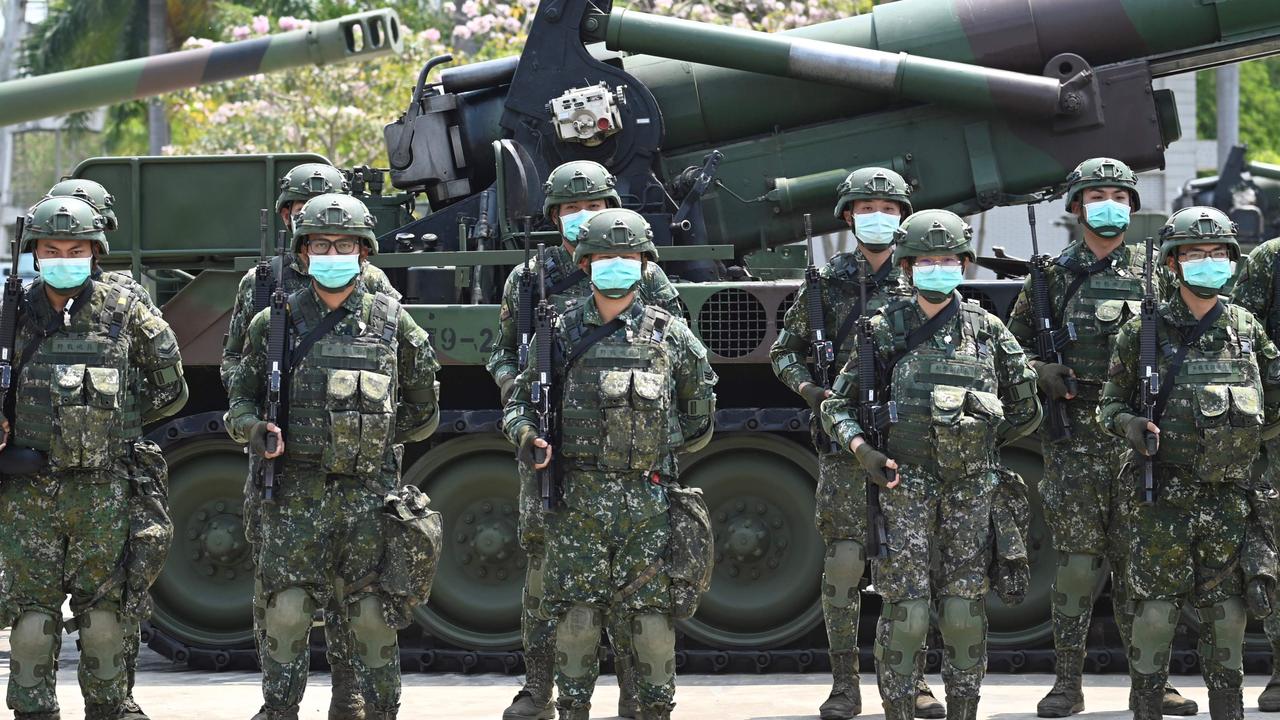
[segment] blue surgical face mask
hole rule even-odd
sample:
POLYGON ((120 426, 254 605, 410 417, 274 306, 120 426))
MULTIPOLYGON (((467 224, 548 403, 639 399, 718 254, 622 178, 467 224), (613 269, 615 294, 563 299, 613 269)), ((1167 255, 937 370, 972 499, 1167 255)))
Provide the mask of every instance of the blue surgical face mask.
POLYGON ((949 266, 934 265, 926 267, 914 266, 912 273, 912 281, 915 287, 921 291, 925 298, 938 303, 949 296, 963 280, 964 271, 962 266, 949 267, 949 266))
POLYGON ((876 249, 881 249, 891 244, 894 239, 894 235, 900 224, 900 216, 878 211, 874 212, 852 215, 854 223, 853 229, 856 238, 864 244, 876 249))
POLYGON ((611 298, 621 298, 631 291, 641 280, 642 272, 642 261, 624 258, 609 258, 591 262, 591 284, 605 296, 611 298))
POLYGON ((572 246, 576 246, 580 229, 585 225, 590 218, 600 211, 588 210, 585 209, 559 217, 562 230, 562 235, 568 242, 572 246))
POLYGON ((40 259, 39 264, 40 273, 44 282, 56 289, 63 290, 69 290, 82 286, 89 277, 92 267, 92 258, 87 256, 82 258, 48 258, 40 259))
POLYGON ((1126 230, 1130 223, 1130 215, 1131 209, 1128 204, 1110 200, 1086 203, 1086 225, 1095 233, 1104 238, 1113 238, 1118 236, 1126 230))
POLYGON ((360 270, 360 254, 348 254, 346 255, 309 255, 309 262, 308 274, 324 288, 333 290, 340 289, 346 286, 356 277, 360 270))
POLYGON ((1202 297, 1212 297, 1235 275, 1235 264, 1228 260, 1217 260, 1210 258, 1198 261, 1182 261, 1181 264, 1184 280, 1193 292, 1202 297))

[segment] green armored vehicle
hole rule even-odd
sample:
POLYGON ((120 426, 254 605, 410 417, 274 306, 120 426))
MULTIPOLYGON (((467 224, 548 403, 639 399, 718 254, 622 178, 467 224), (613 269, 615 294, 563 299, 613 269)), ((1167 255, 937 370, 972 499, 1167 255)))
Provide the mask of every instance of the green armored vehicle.
MULTIPOLYGON (((406 451, 404 480, 424 489, 445 517, 446 545, 431 602, 418 612, 418 635, 403 643, 406 668, 515 671, 519 666, 519 611, 524 559, 516 540, 516 479, 511 446, 498 434, 499 394, 483 366, 494 341, 501 281, 525 257, 519 221, 542 208, 542 183, 551 168, 572 158, 598 161, 613 171, 624 206, 646 215, 687 312, 719 375, 716 437, 706 449, 684 460, 684 481, 704 488, 718 536, 713 589, 681 629, 680 661, 689 669, 806 670, 826 665, 819 593, 821 543, 812 523, 816 462, 807 427, 809 411, 772 375, 767 354, 798 288, 803 214, 812 213, 817 233, 844 229, 830 213, 836 187, 851 169, 871 165, 893 168, 912 185, 915 208, 947 208, 967 215, 1056 187, 1085 158, 1109 155, 1139 170, 1159 168, 1180 131, 1171 92, 1152 89, 1152 79, 1278 52, 1280 5, 1271 0, 1001 0, 899 0, 866 14, 773 35, 612 9, 607 0, 542 2, 521 56, 444 69, 432 84, 424 66, 404 114, 384 129, 390 169, 350 171, 351 186, 379 215, 380 252, 373 261, 385 268, 444 362, 441 431, 406 451)), ((183 417, 152 430, 171 462, 175 544, 155 593, 150 645, 177 660, 218 668, 253 662, 250 611, 251 568, 239 513, 247 459, 220 424, 226 401, 216 371, 234 288, 259 251, 258 208, 273 205, 276 178, 314 155, 91 159, 74 173, 112 189, 120 222, 110 259, 154 280, 180 340, 193 395, 183 417), (199 198, 182 187, 210 188, 199 198)), ((1048 669, 1052 661, 1049 597, 1053 563, 1043 525, 1035 525, 1032 595, 1013 609, 990 599, 993 669, 1048 669)), ((1004 315, 1021 283, 969 282, 963 292, 1004 315)), ((1004 454, 1033 488, 1041 473, 1038 444, 1004 454)), ((1124 662, 1115 637, 1091 657, 1095 670, 1124 662)), ((558 242, 555 232, 542 231, 534 239, 558 242)), ((879 607, 863 605, 868 627, 879 607)))

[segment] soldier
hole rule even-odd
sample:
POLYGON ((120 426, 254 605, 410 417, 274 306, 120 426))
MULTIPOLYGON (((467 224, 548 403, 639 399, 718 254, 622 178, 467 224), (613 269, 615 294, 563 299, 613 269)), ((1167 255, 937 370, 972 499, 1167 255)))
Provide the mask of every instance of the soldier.
MULTIPOLYGON (((861 712, 857 634, 861 603, 860 585, 865 562, 866 514, 865 475, 857 461, 832 444, 818 426, 821 402, 832 392, 816 383, 805 357, 811 353, 807 308, 809 288, 805 283, 784 318, 784 327, 770 351, 774 373, 791 389, 803 398, 813 411, 812 431, 819 462, 815 520, 826 547, 821 598, 833 677, 833 691, 819 709, 823 720, 849 719, 861 712)), ((900 174, 888 169, 871 167, 856 170, 837 188, 838 200, 834 213, 851 227, 858 244, 855 251, 834 255, 821 270, 825 324, 836 348, 832 368, 843 367, 855 342, 854 324, 861 314, 858 272, 864 260, 870 268, 866 285, 868 312, 874 312, 895 299, 911 296, 911 289, 901 284, 901 272, 891 260, 894 234, 903 218, 911 214, 910 187, 900 174)), ((946 712, 921 677, 915 716, 923 718, 942 718, 946 712)))
MULTIPOLYGON (((1036 707, 1039 717, 1064 717, 1083 711, 1082 673, 1095 590, 1104 582, 1108 562, 1111 572, 1111 597, 1121 639, 1127 648, 1133 618, 1124 580, 1127 550, 1116 469, 1124 445, 1097 425, 1095 411, 1109 361, 1111 341, 1134 312, 1142 295, 1142 251, 1124 244, 1131 213, 1141 208, 1136 175, 1121 161, 1097 157, 1080 164, 1067 179, 1066 208, 1083 227, 1083 242, 1067 247, 1045 273, 1052 322, 1063 336, 1071 326, 1077 337, 1061 347, 1062 364, 1037 354, 1038 319, 1034 316, 1032 280, 1028 278, 1010 316, 1009 329, 1017 337, 1037 374, 1040 393, 1065 405, 1071 437, 1056 442, 1044 437, 1045 472, 1040 488, 1045 518, 1051 529, 1058 562, 1052 597, 1057 679, 1054 686, 1036 707), (1068 389, 1071 379, 1077 384, 1074 393, 1068 389)), ((1168 687, 1163 708, 1167 715, 1195 715, 1198 705, 1168 687)))
POLYGON ((975 719, 986 659, 986 615, 984 599, 989 588, 988 569, 992 561, 992 512, 997 480, 998 448, 1032 432, 1041 418, 1033 374, 1017 341, 997 318, 954 292, 972 259, 971 229, 960 217, 942 210, 926 210, 910 216, 896 234, 895 259, 917 292, 915 299, 891 302, 872 320, 872 334, 883 379, 859 378, 856 347, 822 407, 824 429, 856 458, 872 479, 887 489, 880 495, 887 525, 889 556, 873 565, 875 587, 884 600, 875 647, 879 687, 887 720, 907 720, 914 715, 918 655, 929 624, 931 598, 937 604, 941 632, 948 652, 942 668, 948 719, 975 719), (875 448, 865 441, 857 416, 857 393, 864 382, 882 383, 897 406, 898 422, 889 428, 887 448, 875 448), (931 552, 940 558, 936 573, 931 570, 931 552))
POLYGON ((79 678, 89 720, 113 720, 129 714, 126 648, 149 609, 148 589, 163 564, 170 526, 163 505, 163 481, 151 457, 140 455, 142 426, 178 412, 188 397, 176 340, 168 325, 130 290, 117 283, 93 279, 97 257, 109 251, 104 232, 107 222, 90 203, 74 197, 52 197, 39 202, 28 215, 23 250, 34 252, 40 276, 25 292, 15 350, 13 427, 0 462, 6 466, 0 496, 8 520, 0 526, 0 558, 13 571, 0 604, 0 627, 13 624, 8 705, 23 720, 52 720, 60 715, 54 689, 63 600, 69 595, 81 646, 79 678))
MULTIPOLYGON (((1262 322, 1269 337, 1273 343, 1280 341, 1280 312, 1276 294, 1280 291, 1280 237, 1266 241, 1253 249, 1243 263, 1231 294, 1232 304, 1245 308, 1262 322)), ((1259 710, 1266 712, 1280 712, 1280 613, 1273 613, 1264 620, 1265 632, 1271 644, 1273 656, 1273 675, 1258 700, 1259 710)), ((1280 450, 1276 443, 1267 443, 1266 452, 1270 461, 1280 450)), ((1274 487, 1278 480, 1273 476, 1271 482, 1274 487)))
MULTIPOLYGON (((343 624, 343 613, 332 603, 323 610, 326 645, 326 655, 332 674, 332 692, 329 713, 330 720, 361 720, 364 716, 364 700, 355 681, 349 631, 343 624)), ((305 163, 294 167, 281 178, 276 210, 287 228, 292 229, 292 218, 310 198, 327 193, 346 193, 348 186, 340 170, 324 163, 305 163)), ((258 308, 254 307, 255 270, 249 270, 239 284, 232 311, 221 364, 221 378, 228 389, 241 360, 248 326, 258 308)), ((261 546, 260 525, 260 494, 252 487, 258 471, 258 462, 254 457, 250 462, 250 473, 246 483, 244 512, 246 535, 255 555, 261 546)), ((291 256, 289 266, 282 272, 273 261, 273 272, 287 294, 291 294, 310 285, 301 256, 295 253, 291 256)), ((401 297, 381 269, 369 263, 361 263, 359 280, 368 293, 385 292, 397 301, 401 297)), ((255 637, 260 643, 264 638, 257 620, 264 608, 260 607, 260 596, 255 592, 255 637)))
POLYGON ((554 351, 563 427, 557 448, 538 436, 537 414, 530 395, 536 368, 521 373, 505 412, 504 429, 525 464, 541 470, 554 461, 563 480, 563 496, 555 510, 547 514, 544 616, 554 617, 558 706, 562 720, 586 720, 599 667, 597 649, 604 612, 612 614, 631 629, 640 719, 668 720, 674 695, 674 616, 693 612, 665 562, 671 531, 668 500, 677 477, 676 452, 698 450, 711 440, 715 375, 706 359, 705 349, 680 318, 638 298, 645 265, 658 258, 647 222, 631 210, 609 209, 593 215, 579 232, 574 258, 591 281, 593 295, 564 314, 554 351), (534 466, 534 447, 547 448, 547 459, 534 466))
MULTIPOLYGON (((592 293, 587 276, 574 265, 573 254, 578 231, 592 214, 622 205, 612 176, 602 165, 589 161, 571 161, 554 169, 544 187, 543 215, 562 233, 562 244, 545 250, 547 293, 560 311, 579 304, 592 293)), ((521 619, 527 682, 503 714, 504 720, 540 720, 553 717, 552 681, 554 629, 549 619, 539 619, 543 584, 541 576, 545 561, 545 532, 542 526, 540 501, 530 473, 521 468, 520 505, 521 546, 526 550, 528 561, 521 619)), ((518 375, 524 368, 519 367, 518 347, 521 329, 517 327, 521 277, 525 268, 515 268, 506 280, 500 309, 498 338, 486 366, 499 387, 503 402, 509 398, 518 375)), ((620 688, 618 716, 630 718, 635 716, 635 688, 626 628, 610 618, 608 625, 620 688)), ((638 289, 642 302, 659 306, 680 317, 683 311, 676 291, 657 263, 649 263, 638 289)), ((536 257, 527 265, 535 275, 538 271, 536 257)))
POLYGON ((1268 613, 1267 590, 1274 590, 1274 580, 1249 571, 1246 526, 1251 523, 1251 465, 1259 449, 1263 427, 1280 421, 1280 407, 1273 397, 1280 388, 1280 354, 1258 321, 1244 308, 1223 302, 1217 293, 1231 279, 1239 252, 1234 223, 1214 208, 1189 208, 1176 213, 1161 230, 1160 260, 1177 279, 1177 293, 1159 305, 1157 323, 1159 389, 1149 420, 1141 398, 1140 319, 1129 320, 1115 340, 1108 380, 1100 398, 1099 420, 1104 428, 1137 450, 1122 472, 1134 541, 1130 553, 1130 593, 1137 604, 1130 649, 1131 701, 1137 720, 1159 720, 1179 600, 1192 601, 1202 620, 1200 655, 1213 720, 1243 719, 1243 643, 1247 590, 1249 611, 1261 615, 1268 613), (1143 477, 1149 432, 1156 438, 1152 496, 1145 496, 1143 477))
POLYGON ((401 694, 397 628, 406 616, 387 584, 382 550, 391 543, 380 523, 385 495, 398 487, 402 444, 425 439, 440 421, 434 377, 439 367, 428 338, 392 295, 369 291, 358 279, 369 254, 376 252, 373 217, 359 200, 340 194, 323 194, 309 200, 294 218, 293 248, 312 283, 288 296, 288 322, 292 362, 287 383, 289 426, 282 428, 264 420, 269 309, 257 314, 249 326, 246 353, 232 379, 227 424, 230 435, 264 460, 279 458, 274 501, 261 505, 261 541, 256 580, 261 593, 261 622, 266 638, 260 646, 265 704, 255 720, 295 720, 305 687, 309 662, 308 639, 313 610, 336 601, 350 631, 357 688, 374 707, 365 714, 374 720, 395 719, 401 694), (268 453, 268 434, 276 437, 276 451, 268 453))

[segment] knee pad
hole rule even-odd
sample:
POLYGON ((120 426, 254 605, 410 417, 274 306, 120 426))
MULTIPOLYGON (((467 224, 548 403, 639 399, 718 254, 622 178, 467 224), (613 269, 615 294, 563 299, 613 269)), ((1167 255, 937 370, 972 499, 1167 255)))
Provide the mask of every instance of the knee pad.
POLYGON ((123 668, 124 628, 116 612, 107 610, 91 610, 77 618, 82 656, 81 661, 97 679, 106 681, 116 679, 123 668))
POLYGON ((598 608, 582 604, 575 604, 558 622, 556 628, 556 665, 564 675, 574 678, 585 677, 598 661, 597 650, 600 641, 601 619, 602 613, 598 608))
POLYGON ((354 641, 354 651, 367 668, 374 669, 383 667, 395 659, 398 653, 397 630, 386 623, 379 598, 369 595, 348 606, 351 633, 354 641))
POLYGON ((920 650, 928 630, 929 622, 929 602, 923 599, 912 599, 884 605, 881 622, 887 621, 888 627, 881 644, 881 637, 877 638, 877 661, 882 662, 898 675, 909 676, 915 671, 916 655, 920 650))
POLYGON ((37 686, 42 680, 53 676, 56 650, 59 637, 59 621, 48 615, 39 612, 27 611, 22 614, 14 625, 10 636, 11 654, 11 676, 19 687, 28 688, 37 686))
POLYGON ((827 549, 823 573, 823 592, 832 606, 839 608, 849 608, 858 602, 859 582, 862 576, 865 562, 865 556, 862 544, 851 540, 838 540, 830 543, 827 549))
POLYGON ((551 615, 545 607, 545 581, 544 570, 545 560, 542 556, 529 555, 523 594, 523 601, 524 609, 534 618, 540 620, 551 620, 551 615))
POLYGON ((291 587, 272 595, 266 606, 264 616, 264 627, 268 655, 277 663, 283 665, 292 662, 305 652, 315 604, 306 591, 298 587, 291 587))
POLYGON ((631 622, 631 631, 636 673, 648 685, 662 687, 674 681, 675 634, 673 621, 670 616, 653 613, 635 615, 631 622))
POLYGON ((1178 608, 1173 602, 1158 600, 1144 600, 1138 604, 1134 618, 1133 633, 1130 646, 1130 665, 1134 672, 1143 675, 1152 675, 1165 671, 1169 662, 1171 644, 1174 636, 1178 618, 1178 608))
POLYGON ((1237 672, 1243 672, 1243 657, 1242 652, 1247 619, 1244 605, 1239 597, 1231 597, 1221 603, 1205 608, 1199 608, 1199 615, 1204 628, 1201 634, 1201 656, 1207 664, 1211 662, 1226 670, 1237 672))
POLYGON ((968 670, 981 661, 985 654, 985 648, 987 624, 984 603, 980 600, 975 600, 951 596, 940 598, 939 607, 939 622, 950 665, 961 670, 968 670))
POLYGON ((1055 610, 1068 617, 1079 617, 1091 609, 1093 601, 1093 592, 1102 571, 1102 557, 1097 555, 1059 552, 1057 569, 1053 589, 1053 603, 1055 610))

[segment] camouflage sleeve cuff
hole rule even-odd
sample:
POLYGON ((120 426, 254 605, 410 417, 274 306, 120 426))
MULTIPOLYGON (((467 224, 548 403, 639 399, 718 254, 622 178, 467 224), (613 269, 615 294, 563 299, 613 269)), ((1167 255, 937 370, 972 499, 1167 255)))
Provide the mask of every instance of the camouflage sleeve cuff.
POLYGON ((397 409, 396 418, 397 429, 394 441, 398 443, 407 443, 420 441, 425 439, 435 432, 439 424, 441 415, 439 406, 433 402, 427 404, 403 404, 397 409))
POLYGON ((439 382, 430 385, 414 388, 407 388, 403 390, 403 399, 407 402, 417 404, 433 404, 437 402, 439 382))
POLYGON ((779 372, 779 379, 790 389, 798 395, 802 384, 815 382, 807 365, 801 361, 781 369, 779 372))
POLYGON ((232 439, 241 444, 247 444, 252 429, 261 419, 256 416, 256 412, 248 408, 241 408, 233 405, 224 416, 224 424, 229 435, 232 439))
POLYGON ((526 421, 519 421, 507 427, 506 434, 510 442, 520 448, 526 435, 531 433, 536 435, 537 429, 533 423, 526 421))

